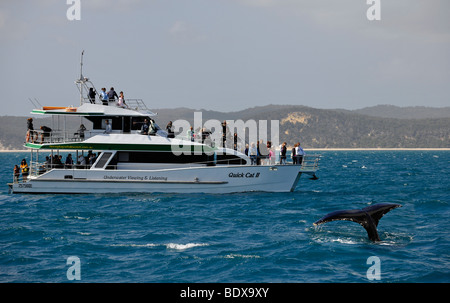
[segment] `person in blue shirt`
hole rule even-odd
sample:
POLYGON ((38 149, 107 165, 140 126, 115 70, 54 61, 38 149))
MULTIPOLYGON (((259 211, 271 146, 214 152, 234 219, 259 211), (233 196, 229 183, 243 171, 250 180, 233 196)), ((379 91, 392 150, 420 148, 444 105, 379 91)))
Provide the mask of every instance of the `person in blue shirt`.
POLYGON ((102 88, 100 93, 100 97, 103 105, 108 105, 108 94, 106 92, 106 88, 102 88))
POLYGON ((105 128, 105 132, 103 133, 107 134, 110 134, 112 130, 112 127, 110 123, 109 124, 109 120, 107 120, 105 121, 106 125, 105 128))
POLYGON ((187 135, 189 139, 193 142, 194 142, 195 138, 195 133, 192 126, 191 126, 189 130, 187 131, 187 135))
POLYGON ((144 119, 144 122, 141 128, 141 134, 144 135, 148 135, 149 131, 149 124, 150 126, 148 119, 144 119))

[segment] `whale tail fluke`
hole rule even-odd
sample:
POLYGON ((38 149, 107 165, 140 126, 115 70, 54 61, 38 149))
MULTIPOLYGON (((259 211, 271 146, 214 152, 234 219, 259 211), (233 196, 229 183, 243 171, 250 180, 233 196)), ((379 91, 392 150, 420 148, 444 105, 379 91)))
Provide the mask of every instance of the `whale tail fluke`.
POLYGON ((391 210, 402 206, 400 204, 388 203, 380 203, 370 206, 366 207, 362 209, 352 210, 343 210, 332 212, 326 215, 314 223, 314 225, 318 225, 329 222, 339 220, 353 221, 363 226, 366 230, 368 234, 369 239, 373 241, 380 241, 380 239, 377 230, 378 223, 381 218, 387 213, 391 210))

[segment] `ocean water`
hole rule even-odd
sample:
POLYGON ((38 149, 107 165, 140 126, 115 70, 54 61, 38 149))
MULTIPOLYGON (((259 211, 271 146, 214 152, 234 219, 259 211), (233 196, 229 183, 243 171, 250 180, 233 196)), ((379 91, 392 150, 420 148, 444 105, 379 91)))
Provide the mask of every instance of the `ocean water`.
POLYGON ((8 194, 7 182, 11 182, 13 166, 25 157, 29 158, 29 153, 0 153, 0 282, 73 282, 107 282, 224 282, 228 283, 267 282, 283 283, 312 282, 450 282, 450 180, 450 151, 321 151, 322 157, 317 181, 303 176, 297 189, 291 193, 242 193, 223 195, 145 194, 123 195, 34 195, 8 194), (345 209, 356 209, 383 202, 397 203, 403 205, 383 216, 378 226, 381 242, 374 243, 368 240, 366 231, 355 222, 335 221, 316 227, 312 223, 331 211, 345 209), (71 257, 77 257, 80 262, 71 262, 71 257), (379 280, 375 279, 373 273, 377 273, 379 280))

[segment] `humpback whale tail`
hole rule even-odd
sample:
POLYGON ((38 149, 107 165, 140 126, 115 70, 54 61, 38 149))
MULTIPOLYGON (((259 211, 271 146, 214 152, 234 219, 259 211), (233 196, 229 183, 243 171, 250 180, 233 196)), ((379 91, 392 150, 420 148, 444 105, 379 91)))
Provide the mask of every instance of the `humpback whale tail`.
POLYGON ((337 220, 343 220, 352 221, 357 223, 363 226, 366 230, 368 234, 369 239, 373 241, 380 241, 380 239, 377 230, 377 226, 380 219, 387 213, 391 210, 402 206, 398 204, 388 203, 381 203, 366 207, 362 209, 354 210, 343 210, 332 212, 326 215, 317 221, 312 224, 317 225, 337 220))

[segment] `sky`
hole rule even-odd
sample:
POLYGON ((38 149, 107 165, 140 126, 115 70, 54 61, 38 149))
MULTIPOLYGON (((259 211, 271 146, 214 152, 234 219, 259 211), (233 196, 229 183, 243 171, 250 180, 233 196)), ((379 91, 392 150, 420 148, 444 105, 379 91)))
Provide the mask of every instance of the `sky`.
POLYGON ((0 0, 0 86, 3 106, 0 115, 26 116, 34 107, 28 98, 36 99, 44 106, 79 106, 79 93, 74 83, 80 73, 80 54, 84 50, 83 75, 91 79, 97 89, 114 86, 117 92, 123 91, 126 98, 142 98, 150 109, 183 107, 230 112, 271 104, 303 105, 318 108, 333 108, 356 109, 378 105, 450 107, 450 0, 340 0, 79 0, 79 10, 75 11, 76 0, 0 0), (380 2, 379 20, 368 20, 367 12, 372 10, 375 1, 380 2), (80 19, 71 20, 78 13, 80 19))

